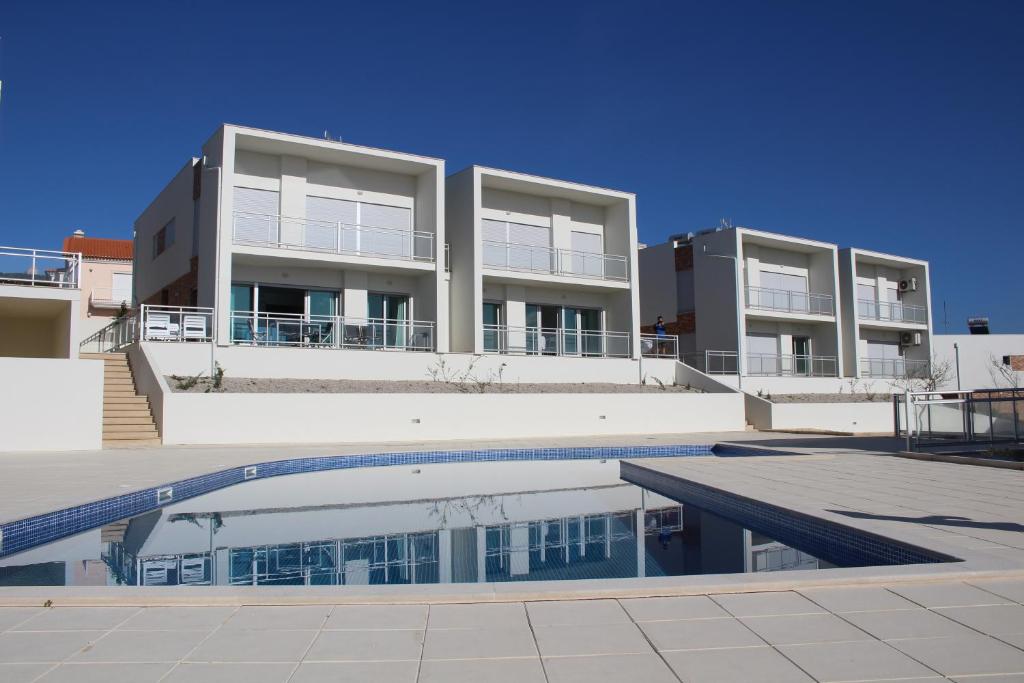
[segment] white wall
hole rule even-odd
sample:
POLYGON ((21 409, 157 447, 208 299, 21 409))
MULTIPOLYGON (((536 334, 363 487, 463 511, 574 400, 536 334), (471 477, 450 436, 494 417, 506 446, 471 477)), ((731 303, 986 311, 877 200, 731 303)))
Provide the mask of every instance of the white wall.
POLYGON ((199 160, 191 158, 135 221, 133 284, 135 300, 141 303, 160 292, 164 287, 189 272, 191 258, 193 254, 193 222, 194 214, 193 189, 193 167, 199 160), (153 235, 174 219, 174 243, 154 259, 153 254, 153 235))
POLYGON ((163 441, 167 444, 313 443, 556 437, 611 434, 647 434, 743 430, 743 398, 737 394, 713 394, 646 393, 642 394, 577 394, 572 396, 551 394, 389 394, 169 394, 163 402, 163 441))
MULTIPOLYGON (((959 344, 960 387, 964 390, 1003 387, 1008 387, 1008 382, 992 366, 991 359, 1001 364, 1004 355, 1024 355, 1024 334, 956 335, 937 335, 933 336, 933 358, 939 362, 948 362, 950 366, 949 378, 940 388, 953 389, 957 387, 955 364, 956 356, 953 344, 959 344)), ((1024 372, 1015 373, 1017 386, 1024 386, 1024 372)))
POLYGON ((102 447, 103 363, 97 360, 20 358, 0 358, 0 375, 4 381, 5 390, 0 393, 0 451, 96 450, 102 447))
POLYGON ((887 400, 859 403, 770 403, 755 396, 747 396, 747 420, 759 429, 814 431, 829 431, 855 433, 879 433, 892 434, 894 427, 892 402, 887 400))
MULTIPOLYGON (((215 357, 229 377, 291 378, 303 379, 431 380, 430 369, 439 369, 442 359, 450 373, 461 373, 473 362, 473 374, 480 379, 497 378, 500 366, 504 365, 502 376, 504 383, 562 383, 601 382, 619 384, 638 384, 643 374, 652 382, 655 376, 670 385, 675 382, 675 361, 671 359, 582 358, 542 356, 447 354, 359 350, 349 349, 259 348, 240 345, 216 348, 215 357)), ((160 375, 194 375, 200 372, 208 374, 211 363, 210 345, 205 343, 170 343, 148 342, 142 344, 160 375)))

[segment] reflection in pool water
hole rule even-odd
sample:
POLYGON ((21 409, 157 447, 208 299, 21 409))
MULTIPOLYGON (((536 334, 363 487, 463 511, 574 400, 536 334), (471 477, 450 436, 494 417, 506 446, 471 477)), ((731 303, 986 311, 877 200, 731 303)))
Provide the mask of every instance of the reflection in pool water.
POLYGON ((701 509, 679 503, 622 481, 617 460, 454 464, 339 470, 259 480, 173 503, 148 513, 0 560, 0 585, 375 585, 618 578, 819 568, 829 565, 808 554, 770 540, 701 509))

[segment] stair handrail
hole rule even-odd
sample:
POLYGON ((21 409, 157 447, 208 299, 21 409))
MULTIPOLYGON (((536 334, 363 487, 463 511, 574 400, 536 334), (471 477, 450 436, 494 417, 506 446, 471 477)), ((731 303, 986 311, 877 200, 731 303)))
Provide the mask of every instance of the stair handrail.
POLYGON ((109 324, 80 341, 80 351, 90 353, 104 353, 118 350, 138 340, 138 316, 133 310, 117 318, 109 324), (86 348, 90 344, 96 344, 96 350, 86 348))

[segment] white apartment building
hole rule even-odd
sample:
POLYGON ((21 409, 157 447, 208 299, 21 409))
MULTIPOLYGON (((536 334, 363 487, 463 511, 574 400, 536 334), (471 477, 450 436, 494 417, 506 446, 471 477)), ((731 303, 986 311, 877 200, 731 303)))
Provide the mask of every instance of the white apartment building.
POLYGON ((880 378, 927 377, 932 357, 932 325, 929 269, 926 261, 852 248, 842 249, 839 256, 842 300, 849 313, 843 320, 845 363, 850 376, 869 379, 880 378))
POLYGON ((451 244, 451 337, 453 350, 471 353, 632 358, 639 358, 639 294, 637 284, 635 198, 633 194, 473 165, 447 179, 447 228, 451 244))
POLYGON ((837 247, 831 244, 743 228, 730 228, 676 237, 666 243, 639 250, 643 320, 646 328, 662 315, 670 332, 679 334, 682 359, 707 373, 756 377, 812 377, 835 378, 843 375, 843 364, 837 247))
POLYGON ((136 221, 136 297, 147 308, 144 323, 146 338, 213 340, 219 345, 281 346, 448 351, 447 280, 444 270, 444 164, 443 160, 225 124, 203 146, 203 157, 191 159, 136 221))

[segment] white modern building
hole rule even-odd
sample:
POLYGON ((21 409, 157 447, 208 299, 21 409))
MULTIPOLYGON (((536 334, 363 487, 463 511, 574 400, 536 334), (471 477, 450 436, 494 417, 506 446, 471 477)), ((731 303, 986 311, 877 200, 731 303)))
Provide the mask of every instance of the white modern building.
POLYGON ((450 237, 452 281, 451 310, 452 348, 462 352, 565 356, 638 358, 641 351, 639 335, 639 294, 637 284, 635 198, 633 194, 473 165, 447 179, 447 229, 450 237))
POLYGON ((639 256, 644 330, 662 315, 670 333, 679 334, 682 359, 707 373, 762 378, 840 378, 844 373, 841 327, 842 308, 839 296, 839 272, 836 245, 744 228, 728 228, 674 237, 664 244, 640 249, 639 256))
POLYGON ((192 158, 136 221, 137 301, 148 306, 146 331, 172 338, 213 339, 219 347, 231 344, 347 348, 390 348, 421 351, 448 350, 447 317, 447 280, 444 270, 444 164, 443 160, 225 124, 204 145, 202 158, 192 158))
POLYGON ((843 320, 845 366, 850 376, 867 379, 922 378, 929 376, 932 357, 932 325, 929 269, 926 261, 846 247, 839 254, 842 300, 848 313, 843 320))

